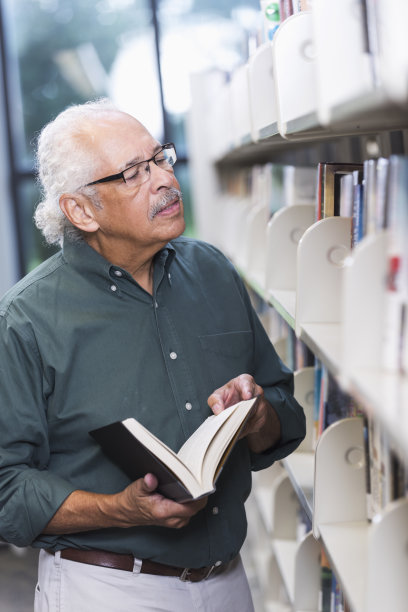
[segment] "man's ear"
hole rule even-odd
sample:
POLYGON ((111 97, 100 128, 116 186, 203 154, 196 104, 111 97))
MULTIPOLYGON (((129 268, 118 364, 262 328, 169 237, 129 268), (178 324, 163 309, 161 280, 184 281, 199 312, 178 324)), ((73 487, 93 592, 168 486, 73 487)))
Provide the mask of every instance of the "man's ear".
POLYGON ((89 232, 94 232, 99 229, 99 225, 95 218, 94 211, 88 199, 80 194, 63 194, 60 198, 59 202, 61 210, 71 223, 82 231, 89 232))

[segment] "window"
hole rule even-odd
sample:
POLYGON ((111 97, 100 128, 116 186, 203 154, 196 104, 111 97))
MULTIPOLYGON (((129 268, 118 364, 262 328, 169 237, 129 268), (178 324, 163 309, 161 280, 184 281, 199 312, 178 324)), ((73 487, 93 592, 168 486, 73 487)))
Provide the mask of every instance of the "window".
POLYGON ((16 214, 21 257, 19 273, 24 274, 54 252, 44 242, 32 221, 33 212, 39 197, 33 166, 34 139, 41 127, 68 105, 107 95, 121 108, 135 115, 160 141, 175 141, 179 158, 176 171, 183 192, 186 211, 187 233, 193 233, 194 227, 190 195, 185 120, 189 105, 189 76, 192 72, 216 67, 227 72, 246 58, 248 43, 255 30, 259 11, 259 0, 234 1, 227 0, 0 0, 4 61, 6 72, 10 150, 16 214))

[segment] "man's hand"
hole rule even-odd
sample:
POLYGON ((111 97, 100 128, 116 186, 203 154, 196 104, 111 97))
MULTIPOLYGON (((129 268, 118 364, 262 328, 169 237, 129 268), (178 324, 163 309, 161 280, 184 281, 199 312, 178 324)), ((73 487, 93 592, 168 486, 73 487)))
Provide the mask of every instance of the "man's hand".
POLYGON ((131 483, 118 497, 123 523, 122 527, 138 525, 158 525, 173 528, 177 528, 184 527, 194 515, 206 505, 207 501, 206 497, 198 500, 185 503, 179 503, 164 497, 155 491, 157 484, 157 478, 152 474, 147 474, 144 478, 131 483))
POLYGON ((260 453, 272 447, 280 439, 280 421, 274 409, 264 396, 262 387, 256 383, 253 377, 248 374, 242 374, 228 382, 224 385, 213 392, 208 399, 208 403, 214 414, 217 414, 226 408, 242 400, 246 400, 259 395, 260 397, 254 412, 248 420, 242 433, 242 437, 247 436, 249 447, 253 452, 260 453))
POLYGON ((172 528, 180 528, 185 526, 193 516, 207 504, 207 497, 191 502, 181 504, 164 497, 155 491, 158 483, 156 477, 152 474, 148 474, 144 477, 133 482, 122 491, 114 495, 92 493, 80 490, 76 490, 68 496, 44 530, 45 534, 64 534, 116 527, 124 528, 147 525, 154 525, 172 528))

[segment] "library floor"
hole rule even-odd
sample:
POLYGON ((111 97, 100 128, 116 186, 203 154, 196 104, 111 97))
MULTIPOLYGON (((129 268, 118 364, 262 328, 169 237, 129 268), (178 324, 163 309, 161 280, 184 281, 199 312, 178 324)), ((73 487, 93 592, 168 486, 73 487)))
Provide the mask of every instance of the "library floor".
MULTIPOLYGON (((37 574, 37 560, 38 552, 32 549, 17 549, 4 545, 0 545, 0 612, 33 612, 33 600, 37 574)), ((255 612, 264 612, 260 598, 255 575, 254 575, 248 552, 245 545, 242 554, 254 598, 255 612)))

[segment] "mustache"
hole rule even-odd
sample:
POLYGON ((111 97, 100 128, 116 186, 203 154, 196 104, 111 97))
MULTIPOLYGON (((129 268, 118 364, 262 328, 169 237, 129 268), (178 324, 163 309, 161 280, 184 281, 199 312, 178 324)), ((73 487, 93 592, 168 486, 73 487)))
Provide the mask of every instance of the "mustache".
POLYGON ((166 192, 152 207, 149 213, 149 219, 151 220, 160 212, 171 202, 177 199, 180 200, 182 199, 182 192, 174 187, 170 187, 166 192))

